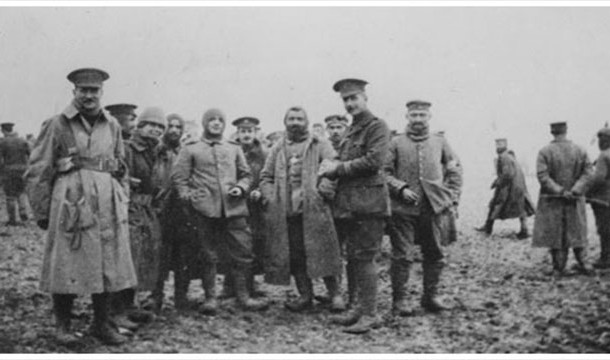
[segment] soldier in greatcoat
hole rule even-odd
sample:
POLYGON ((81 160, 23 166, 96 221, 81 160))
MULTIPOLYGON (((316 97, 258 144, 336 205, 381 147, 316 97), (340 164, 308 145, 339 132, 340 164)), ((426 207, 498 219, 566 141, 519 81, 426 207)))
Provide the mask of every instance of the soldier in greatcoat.
POLYGON ((592 169, 586 150, 580 146, 567 139, 567 124, 563 122, 551 123, 551 130, 554 140, 539 151, 537 159, 537 175, 540 186, 540 192, 535 220, 532 246, 537 247, 544 247, 550 249, 553 265, 553 275, 562 276, 565 270, 569 249, 572 248, 578 264, 578 270, 584 273, 589 273, 585 259, 587 242, 586 202, 583 195, 587 178, 591 173, 592 169))
POLYGON ((25 183, 23 176, 27 168, 28 159, 30 154, 30 148, 28 142, 13 131, 14 123, 2 123, 0 126, 5 137, 0 140, 0 175, 6 199, 6 206, 9 219, 6 225, 13 226, 21 224, 17 220, 17 212, 22 222, 28 220, 27 207, 27 198, 24 193, 25 189, 25 183))
POLYGON ((66 341, 73 340, 74 336, 70 331, 71 308, 76 295, 92 294, 94 316, 91 333, 107 344, 118 344, 127 340, 110 323, 108 315, 108 294, 137 286, 136 275, 132 261, 129 243, 128 212, 128 193, 124 160, 124 151, 120 127, 116 121, 101 109, 102 83, 110 76, 102 70, 87 68, 73 71, 67 77, 74 85, 74 100, 62 113, 45 121, 29 160, 26 178, 33 211, 39 227, 48 231, 42 268, 41 289, 53 293, 53 305, 57 333, 66 341))
POLYGON ((330 205, 335 196, 335 183, 324 178, 319 181, 317 174, 320 163, 325 159, 334 159, 336 155, 330 144, 326 141, 309 132, 307 114, 302 107, 291 107, 286 113, 284 120, 286 128, 285 136, 272 148, 261 175, 261 190, 267 214, 268 241, 267 245, 266 282, 273 284, 290 285, 290 274, 294 277, 300 298, 285 303, 285 307, 289 310, 297 312, 312 308, 314 297, 312 279, 319 278, 329 278, 326 282, 331 282, 330 294, 333 302, 342 302, 337 279, 341 272, 341 262, 339 245, 335 229, 330 205))
POLYGON ((250 297, 247 287, 247 277, 254 258, 252 250, 252 234, 247 222, 248 212, 246 199, 252 180, 252 176, 244 154, 239 144, 225 140, 223 134, 226 123, 226 117, 220 109, 209 109, 203 114, 202 123, 204 131, 201 139, 185 144, 179 154, 172 172, 172 181, 176 187, 182 203, 194 213, 199 238, 201 242, 203 263, 202 276, 202 283, 205 293, 205 299, 199 310, 203 314, 214 315, 218 308, 216 289, 216 281, 217 267, 221 256, 229 262, 238 304, 243 309, 256 311, 268 308, 267 301, 256 300, 250 297))
MULTIPOLYGON (((252 174, 252 182, 251 187, 247 196, 247 203, 249 214, 248 223, 252 232, 252 239, 254 258, 250 273, 247 280, 250 295, 257 297, 264 295, 262 292, 256 289, 255 275, 262 274, 264 269, 265 233, 265 228, 263 212, 261 204, 260 175, 266 160, 268 150, 259 139, 257 135, 257 130, 260 120, 254 117, 248 116, 235 119, 232 123, 237 129, 236 136, 236 140, 241 146, 252 174)), ((225 271, 225 278, 222 297, 232 297, 235 295, 233 291, 233 283, 230 271, 225 271)))
POLYGON ((600 153, 595 163, 595 171, 587 183, 587 199, 591 204, 594 214, 600 242, 600 256, 594 267, 600 269, 606 269, 610 268, 610 127, 604 127, 597 133, 600 153))
POLYGON ((333 90, 339 92, 346 110, 352 117, 352 122, 339 146, 338 161, 327 161, 321 165, 319 176, 338 180, 337 191, 333 207, 339 240, 347 245, 348 266, 357 278, 358 303, 344 315, 331 317, 331 322, 348 327, 343 330, 350 333, 362 334, 380 325, 380 320, 377 314, 378 272, 375 258, 379 255, 386 221, 390 214, 389 194, 383 170, 384 161, 389 149, 390 131, 386 123, 368 110, 367 102, 368 98, 365 92, 366 81, 358 79, 344 79, 334 83, 333 90))
POLYGON ((519 218, 521 227, 520 231, 517 235, 517 238, 522 239, 529 237, 529 232, 527 226, 527 217, 532 216, 535 212, 534 206, 528 192, 523 172, 513 153, 508 148, 507 140, 503 138, 496 140, 496 151, 498 155, 496 162, 496 178, 493 182, 491 188, 494 189, 494 195, 489 204, 489 212, 484 226, 475 229, 489 235, 492 233, 494 221, 515 218, 519 218))
POLYGON ((451 223, 444 218, 453 217, 453 209, 457 206, 462 180, 457 158, 444 136, 430 133, 429 126, 431 102, 414 100, 406 103, 408 124, 405 134, 398 135, 392 139, 385 167, 392 205, 392 217, 388 229, 392 246, 392 262, 390 271, 392 283, 393 312, 401 316, 408 316, 412 314, 407 297, 407 285, 414 257, 414 245, 420 245, 423 256, 423 294, 421 300, 422 307, 431 312, 443 311, 445 307, 437 298, 438 287, 446 259, 442 246, 456 240, 449 237, 450 229, 443 228, 451 223))

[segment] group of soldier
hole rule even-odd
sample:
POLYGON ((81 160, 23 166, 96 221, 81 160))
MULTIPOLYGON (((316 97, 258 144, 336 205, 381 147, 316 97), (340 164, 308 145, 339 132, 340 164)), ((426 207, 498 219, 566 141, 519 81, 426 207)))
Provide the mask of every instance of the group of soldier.
MULTIPOLYGON (((136 117, 134 104, 113 104, 102 109, 103 82, 110 76, 100 69, 86 68, 72 71, 67 78, 74 84, 73 99, 63 112, 45 121, 30 155, 25 178, 37 225, 48 232, 40 281, 42 289, 51 293, 58 337, 63 341, 75 340, 70 326, 73 303, 77 295, 91 295, 94 315, 90 333, 109 345, 127 341, 120 329, 137 330, 139 323, 151 321, 163 306, 165 282, 170 271, 174 271, 174 305, 179 311, 193 306, 187 296, 190 279, 200 279, 205 296, 196 309, 207 316, 217 314, 220 297, 235 297, 237 306, 245 311, 264 311, 269 306, 254 277, 262 273, 267 284, 288 285, 293 277, 299 297, 285 302, 287 310, 301 312, 314 307, 313 279, 324 279, 332 323, 342 326, 346 333, 363 334, 379 326, 377 259, 385 233, 391 239, 392 312, 400 316, 413 316, 407 286, 415 256, 415 245, 421 246, 423 273, 422 308, 433 313, 447 308, 437 295, 445 260, 444 246, 456 240, 456 219, 462 184, 462 166, 443 135, 429 131, 430 102, 415 99, 406 103, 406 132, 393 136, 385 122, 367 108, 366 80, 342 79, 333 85, 352 121, 339 114, 325 118, 327 137, 310 130, 306 109, 298 106, 290 107, 284 115, 284 132, 262 139, 256 131, 261 121, 248 115, 231 122, 238 129, 233 141, 223 137, 228 120, 223 110, 212 108, 202 114, 202 137, 184 140, 185 121, 179 114, 166 115, 160 107, 147 107, 136 117), (225 275, 221 294, 216 293, 217 274, 225 275), (347 282, 347 305, 342 296, 342 276, 347 282), (150 292, 141 302, 138 292, 150 292)), ((565 248, 576 247, 582 227, 575 230, 572 222, 581 220, 584 200, 580 176, 586 173, 587 184, 603 183, 600 164, 594 177, 585 153, 563 138, 554 124, 555 141, 539 153, 538 172, 542 187, 533 243, 553 248, 553 259, 565 259, 565 248)), ((524 190, 517 196, 510 190, 518 205, 516 210, 495 209, 493 200, 484 231, 491 233, 494 219, 516 217, 524 219, 534 211, 524 190)), ((511 174, 498 177, 495 188, 506 188, 518 167, 504 145, 498 161, 498 169, 511 174)), ((528 237, 525 219, 519 237, 528 237)), ((607 130, 599 145, 610 142, 607 130)), ((602 248, 606 263, 609 245, 602 248)), ((607 208, 595 212, 608 217, 607 208)))

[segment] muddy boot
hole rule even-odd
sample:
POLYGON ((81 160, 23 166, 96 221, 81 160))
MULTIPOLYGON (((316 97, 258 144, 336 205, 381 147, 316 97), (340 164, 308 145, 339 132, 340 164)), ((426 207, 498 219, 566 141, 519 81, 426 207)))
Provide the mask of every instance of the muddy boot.
POLYGON ((526 220, 528 219, 525 217, 521 217, 520 220, 520 225, 521 227, 519 233, 517 233, 516 237, 519 239, 527 239, 530 235, 528 230, 526 220))
POLYGON ((71 312, 75 295, 67 294, 52 294, 53 302, 53 309, 55 321, 55 334, 57 339, 60 344, 69 344, 77 341, 76 337, 71 330, 71 312))
POLYGON ((340 276, 333 277, 332 275, 328 277, 324 277, 323 279, 328 292, 328 295, 330 303, 330 312, 340 312, 345 311, 346 307, 342 296, 340 290, 340 276))
POLYGON ((584 275, 591 275, 593 272, 591 268, 587 265, 586 260, 586 253, 585 248, 573 248, 573 250, 577 263, 576 270, 580 273, 584 275))
POLYGON ((393 301, 392 308, 392 314, 400 316, 412 316, 414 312, 412 308, 409 305, 407 299, 407 286, 410 274, 411 262, 403 260, 393 260, 390 271, 391 272, 392 292, 392 297, 393 301))
POLYGON ((140 309, 137 308, 135 304, 135 296, 136 294, 135 289, 126 289, 118 292, 122 299, 128 319, 133 322, 140 323, 147 323, 153 321, 155 316, 152 312, 140 309))
POLYGON ((206 264, 204 267, 202 277, 202 286, 204 290, 205 294, 205 299, 201 306, 199 307, 198 311, 203 314, 212 316, 216 315, 218 308, 218 304, 216 290, 216 275, 217 269, 216 264, 206 264))
POLYGON ((358 282, 360 291, 360 316, 356 323, 344 329, 343 332, 354 334, 363 334, 368 332, 372 329, 379 328, 381 321, 377 314, 377 304, 378 280, 377 265, 373 259, 368 261, 362 261, 358 262, 357 267, 358 282))
POLYGON ((285 308, 291 311, 295 312, 299 312, 313 308, 313 287, 311 279, 307 275, 304 271, 302 271, 294 275, 295 282, 300 296, 298 299, 291 301, 287 301, 285 304, 285 308))
POLYGON ((108 293, 100 293, 98 294, 92 294, 92 298, 94 314, 94 318, 91 327, 91 334, 106 345, 119 345, 126 342, 127 338, 124 336, 119 334, 117 330, 110 324, 108 314, 108 293))
POLYGON ((561 266, 561 261, 560 256, 561 258, 560 250, 558 249, 551 249, 550 251, 553 269, 551 275, 556 278, 561 278, 564 274, 564 270, 561 266))
POLYGON ((424 262, 423 267, 423 284, 424 292, 421 301, 421 306, 427 311, 435 313, 449 309, 437 298, 438 286, 444 264, 441 262, 434 262, 430 263, 424 262))
POLYGON ((133 332, 137 330, 139 326, 138 324, 128 319, 126 311, 126 307, 122 300, 120 293, 109 293, 110 301, 110 323, 119 328, 126 329, 133 332))
POLYGON ((251 298, 248 293, 246 275, 247 271, 244 269, 233 269, 232 273, 234 280, 234 287, 237 299, 237 303, 241 309, 249 311, 262 311, 267 309, 269 305, 266 301, 256 300, 251 298))
POLYGON ((493 226, 494 220, 487 220, 483 226, 475 228, 476 231, 482 232, 486 234, 487 235, 491 235, 493 231, 493 226))
POLYGON ((346 275, 348 295, 348 300, 347 309, 351 309, 356 307, 358 303, 358 285, 356 280, 355 265, 353 261, 347 263, 346 268, 346 275))

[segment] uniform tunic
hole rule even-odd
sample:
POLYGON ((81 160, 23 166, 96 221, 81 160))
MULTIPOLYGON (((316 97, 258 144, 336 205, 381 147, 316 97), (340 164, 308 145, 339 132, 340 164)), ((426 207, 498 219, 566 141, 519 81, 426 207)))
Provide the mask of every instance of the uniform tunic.
POLYGON ((496 170, 497 176, 493 185, 495 189, 494 195, 489 205, 491 215, 489 220, 518 218, 530 216, 534 214, 534 206, 528 193, 524 175, 522 170, 513 155, 509 154, 509 151, 503 151, 497 158, 496 170))
POLYGON ((10 133, 4 138, 0 139, 0 174, 3 179, 3 185, 5 193, 8 197, 18 197, 25 189, 25 183, 23 179, 23 175, 27 168, 28 159, 30 154, 29 145, 26 140, 21 138, 15 133, 10 133))
POLYGON ((532 246, 537 247, 545 247, 553 249, 560 249, 574 247, 585 247, 587 243, 587 227, 585 203, 584 198, 569 200, 560 197, 563 190, 574 190, 578 193, 583 193, 586 179, 591 173, 591 164, 585 149, 568 140, 554 140, 548 145, 541 149, 537 158, 537 176, 541 186, 534 226, 532 246))
POLYGON ((86 294, 117 291, 137 285, 129 244, 128 209, 129 198, 125 186, 109 172, 85 168, 62 172, 62 166, 80 157, 105 163, 120 162, 124 160, 124 151, 118 123, 105 113, 91 126, 79 114, 74 105, 70 105, 63 113, 45 121, 30 157, 26 178, 33 211, 37 220, 48 220, 49 224, 42 268, 41 285, 42 290, 54 293, 73 294, 86 294))

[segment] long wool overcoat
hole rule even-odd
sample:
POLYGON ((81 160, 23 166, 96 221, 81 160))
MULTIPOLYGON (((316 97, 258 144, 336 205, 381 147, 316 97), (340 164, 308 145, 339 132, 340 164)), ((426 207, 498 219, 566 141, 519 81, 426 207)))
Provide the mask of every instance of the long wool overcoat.
POLYGON ((585 201, 583 197, 572 200, 568 200, 559 196, 565 190, 570 190, 583 194, 587 179, 591 174, 592 168, 586 150, 568 140, 554 140, 548 145, 541 149, 537 159, 537 176, 541 186, 534 226, 532 246, 537 247, 545 247, 555 249, 575 247, 585 247, 587 243, 587 227, 585 201))
POLYGON ((509 151, 505 151, 498 156, 497 160, 496 169, 497 177, 493 184, 495 189, 494 195, 489 205, 490 209, 491 219, 508 219, 534 215, 535 212, 533 203, 528 193, 524 175, 520 166, 517 162, 514 156, 509 153, 509 151))
MULTIPOLYGON (((312 136, 306 141, 302 172, 303 200, 303 235, 307 269, 307 273, 310 278, 316 278, 330 276, 338 276, 341 272, 341 263, 340 250, 331 210, 331 205, 319 195, 318 189, 332 193, 335 185, 332 181, 324 178, 318 182, 317 174, 319 165, 323 159, 332 159, 336 156, 331 144, 312 136)), ((290 283, 290 261, 287 216, 288 211, 287 188, 287 164, 285 152, 285 145, 286 139, 281 139, 271 150, 261 174, 261 189, 264 197, 268 202, 266 212, 267 237, 265 267, 266 283, 286 285, 290 283)))
POLYGON ((42 268, 41 289, 52 293, 75 294, 86 294, 117 291, 137 285, 129 244, 128 211, 128 194, 125 183, 114 178, 111 173, 84 169, 61 173, 59 167, 66 164, 69 160, 77 156, 108 161, 124 161, 124 150, 118 123, 106 113, 91 127, 79 114, 74 106, 70 105, 63 113, 45 121, 30 157, 26 178, 33 212, 37 220, 48 220, 49 224, 42 268))
POLYGON ((131 253, 138 280, 138 290, 152 291, 155 287, 159 272, 161 257, 161 229, 156 210, 153 206, 153 197, 159 189, 159 184, 154 181, 158 178, 154 173, 157 161, 156 144, 148 143, 136 133, 127 143, 126 150, 126 161, 131 184, 131 197, 129 205, 129 225, 131 253))

